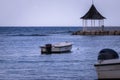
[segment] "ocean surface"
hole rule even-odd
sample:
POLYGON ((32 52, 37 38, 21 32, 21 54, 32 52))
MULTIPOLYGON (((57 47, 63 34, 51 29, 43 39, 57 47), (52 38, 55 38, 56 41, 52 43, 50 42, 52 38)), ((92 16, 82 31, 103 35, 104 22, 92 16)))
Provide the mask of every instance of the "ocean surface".
MULTIPOLYGON (((97 74, 94 65, 97 61, 97 57, 100 50, 104 48, 109 48, 113 49, 119 53, 120 53, 120 36, 88 36, 72 35, 70 34, 74 31, 81 30, 83 29, 80 27, 0 27, 0 80, 97 80, 97 74), (40 50, 40 46, 49 43, 65 42, 63 41, 68 41, 73 43, 73 47, 71 52, 67 53, 60 54, 42 55, 40 50)), ((116 29, 114 28, 106 28, 110 30, 116 29)))

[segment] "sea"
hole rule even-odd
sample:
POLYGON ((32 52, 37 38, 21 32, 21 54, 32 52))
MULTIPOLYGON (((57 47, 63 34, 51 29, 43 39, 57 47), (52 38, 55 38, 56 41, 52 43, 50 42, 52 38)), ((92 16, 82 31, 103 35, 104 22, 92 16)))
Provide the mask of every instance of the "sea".
MULTIPOLYGON (((97 80, 98 78, 96 70, 94 66, 94 65, 97 61, 98 54, 101 50, 105 48, 109 48, 115 50, 119 55, 120 53, 120 36, 113 36, 107 35, 101 36, 93 35, 95 36, 89 35, 90 36, 76 35, 70 35, 75 31, 82 30, 82 27, 76 27, 72 26, 64 27, 33 27, 17 27, 13 26, 15 27, 0 27, 0 80, 97 80), (41 54, 40 46, 44 45, 45 44, 49 44, 61 42, 66 42, 64 41, 72 42, 73 44, 71 52, 67 53, 55 54, 41 54)), ((116 29, 116 30, 120 29, 119 27, 107 27, 106 30, 111 30, 116 29)))

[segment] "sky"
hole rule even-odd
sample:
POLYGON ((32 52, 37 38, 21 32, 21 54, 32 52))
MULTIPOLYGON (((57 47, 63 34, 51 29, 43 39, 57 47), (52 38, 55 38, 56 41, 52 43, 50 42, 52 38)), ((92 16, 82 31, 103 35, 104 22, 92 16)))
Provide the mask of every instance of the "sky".
MULTIPOLYGON (((82 20, 79 18, 81 17, 88 11, 92 4, 92 0, 0 0, 0 26, 82 26, 82 20)), ((103 16, 107 18, 106 20, 105 18, 105 26, 120 26, 120 0, 94 0, 94 4, 97 9, 103 16)))

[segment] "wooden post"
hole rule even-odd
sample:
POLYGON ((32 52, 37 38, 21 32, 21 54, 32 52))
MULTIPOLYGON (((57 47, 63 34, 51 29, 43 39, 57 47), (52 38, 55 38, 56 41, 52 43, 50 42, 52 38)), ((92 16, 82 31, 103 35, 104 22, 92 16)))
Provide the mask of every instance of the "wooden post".
POLYGON ((85 20, 85 31, 87 31, 87 20, 85 20))
POLYGON ((93 26, 92 22, 92 18, 91 21, 91 28, 93 26))
POLYGON ((94 28, 95 26, 95 19, 94 21, 94 28))
POLYGON ((84 26, 85 28, 84 23, 84 18, 82 21, 83 32, 84 30, 84 26))
POLYGON ((103 26, 104 24, 104 18, 103 20, 103 26))
POLYGON ((100 21, 99 19, 98 22, 99 25, 98 25, 100 28, 100 21))

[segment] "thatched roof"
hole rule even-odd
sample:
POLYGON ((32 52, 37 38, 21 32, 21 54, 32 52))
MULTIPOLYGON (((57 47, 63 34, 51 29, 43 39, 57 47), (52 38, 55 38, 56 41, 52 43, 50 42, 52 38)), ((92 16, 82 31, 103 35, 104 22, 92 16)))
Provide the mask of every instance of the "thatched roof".
POLYGON ((93 4, 92 5, 88 12, 82 17, 80 18, 83 19, 99 19, 97 20, 101 19, 105 19, 106 18, 102 16, 97 10, 93 4))

